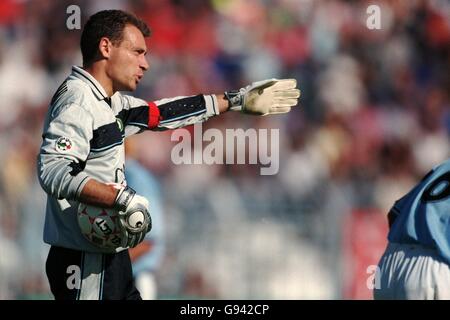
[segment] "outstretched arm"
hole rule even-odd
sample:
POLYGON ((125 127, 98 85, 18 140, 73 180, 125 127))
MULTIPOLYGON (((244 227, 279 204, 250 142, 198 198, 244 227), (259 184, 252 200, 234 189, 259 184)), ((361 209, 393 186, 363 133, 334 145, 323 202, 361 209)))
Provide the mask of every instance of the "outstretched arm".
POLYGON ((226 112, 229 111, 229 103, 224 93, 219 93, 221 94, 215 94, 216 98, 217 98, 219 113, 221 114, 226 112))
POLYGON ((125 126, 125 136, 141 132, 146 129, 159 131, 178 128, 205 121, 211 117, 230 111, 236 111, 252 115, 260 115, 277 114, 289 112, 293 106, 297 106, 300 93, 295 79, 272 79, 255 82, 243 88, 216 94, 189 96, 182 96, 149 102, 129 96, 124 95, 122 99, 125 107, 119 116, 125 126))
POLYGON ((255 82, 245 87, 235 90, 228 91, 218 94, 192 96, 190 97, 179 97, 161 100, 151 103, 160 120, 157 125, 152 128, 155 130, 173 129, 204 121, 211 117, 230 111, 237 111, 246 114, 262 116, 273 114, 288 113, 292 107, 296 106, 301 93, 297 87, 297 83, 295 79, 272 79, 255 82))

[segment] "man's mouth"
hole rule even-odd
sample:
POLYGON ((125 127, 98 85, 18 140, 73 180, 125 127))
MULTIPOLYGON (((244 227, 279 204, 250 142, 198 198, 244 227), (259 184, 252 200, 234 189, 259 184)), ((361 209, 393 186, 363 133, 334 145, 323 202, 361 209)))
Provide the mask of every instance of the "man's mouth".
POLYGON ((136 83, 139 83, 141 80, 143 76, 144 75, 136 75, 136 83))

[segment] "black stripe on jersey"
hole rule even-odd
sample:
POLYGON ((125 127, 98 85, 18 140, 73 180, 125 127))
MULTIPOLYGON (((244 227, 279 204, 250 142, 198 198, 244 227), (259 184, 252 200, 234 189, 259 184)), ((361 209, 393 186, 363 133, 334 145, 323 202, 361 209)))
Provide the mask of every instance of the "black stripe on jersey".
POLYGON ((107 98, 92 80, 82 73, 75 69, 73 69, 73 71, 83 77, 91 83, 96 89, 100 94, 102 96, 105 98, 107 98))
POLYGON ((149 114, 149 109, 148 105, 143 105, 145 106, 141 106, 126 110, 126 109, 121 110, 118 115, 115 116, 121 119, 125 127, 127 125, 132 125, 140 127, 148 128, 149 114))
POLYGON ((58 88, 54 95, 53 96, 51 101, 51 105, 52 105, 57 101, 59 97, 67 91, 67 83, 65 80, 58 88))
POLYGON ((68 165, 73 169, 69 172, 71 176, 75 176, 77 175, 85 169, 86 163, 87 162, 83 161, 77 162, 73 161, 68 165))
POLYGON ((94 130, 93 137, 90 142, 90 150, 95 152, 104 151, 115 146, 119 145, 123 143, 123 139, 121 131, 119 129, 117 122, 113 122, 102 126, 94 130))
POLYGON ((181 120, 192 116, 200 114, 206 110, 206 104, 203 95, 196 95, 198 96, 189 97, 176 100, 163 104, 158 106, 162 120, 161 123, 166 123, 168 122, 181 120))

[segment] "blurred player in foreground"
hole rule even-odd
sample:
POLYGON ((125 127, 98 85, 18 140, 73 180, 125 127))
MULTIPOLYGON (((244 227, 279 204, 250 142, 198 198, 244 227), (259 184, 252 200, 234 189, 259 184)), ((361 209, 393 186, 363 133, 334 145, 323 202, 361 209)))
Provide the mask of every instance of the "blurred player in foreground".
POLYGON ((126 164, 125 175, 128 183, 133 186, 135 191, 151 201, 152 230, 146 236, 142 242, 135 247, 129 249, 129 252, 132 264, 133 276, 137 288, 140 293, 143 300, 155 300, 158 296, 156 279, 155 274, 163 259, 165 250, 165 231, 164 227, 163 206, 160 185, 157 179, 151 172, 151 171, 138 162, 134 157, 136 153, 136 147, 135 142, 131 139, 126 139, 126 164))
POLYGON ((244 88, 223 93, 172 98, 149 102, 120 93, 120 91, 134 91, 149 67, 146 57, 147 49, 145 39, 151 33, 146 24, 131 14, 118 10, 105 10, 91 16, 84 27, 81 37, 81 49, 83 60, 83 67, 74 66, 71 73, 57 90, 51 101, 44 125, 43 139, 38 158, 38 174, 41 185, 48 195, 44 233, 44 241, 51 245, 46 264, 46 271, 51 290, 56 299, 92 299, 96 300, 125 299, 142 299, 134 284, 128 248, 135 247, 144 240, 146 234, 151 228, 151 206, 146 198, 136 193, 126 182, 124 171, 125 152, 123 138, 148 130, 158 131, 177 128, 205 121, 229 110, 254 115, 264 115, 286 113, 297 104, 300 94, 294 79, 270 79, 254 83, 244 88), (101 247, 87 240, 82 234, 77 222, 77 210, 80 203, 116 210, 121 229, 121 245, 114 250, 101 247), (128 221, 137 211, 143 218, 134 228, 128 221))
POLYGON ((437 166, 430 172, 407 194, 395 203, 388 216, 390 228, 388 236, 389 243, 380 261, 374 292, 374 299, 450 299, 450 160, 437 166))

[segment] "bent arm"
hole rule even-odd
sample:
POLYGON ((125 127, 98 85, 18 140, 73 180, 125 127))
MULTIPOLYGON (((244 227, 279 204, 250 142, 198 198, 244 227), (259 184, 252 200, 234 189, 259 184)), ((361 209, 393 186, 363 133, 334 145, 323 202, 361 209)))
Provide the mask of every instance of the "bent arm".
POLYGON ((61 199, 73 200, 78 198, 81 191, 89 178, 87 174, 83 171, 85 166, 85 162, 89 153, 89 142, 92 137, 92 116, 80 107, 74 104, 70 104, 59 107, 49 116, 50 118, 44 129, 43 140, 38 157, 37 166, 39 182, 44 190, 50 195, 56 198, 61 199))
POLYGON ((119 191, 118 189, 111 185, 99 182, 94 179, 89 179, 83 188, 81 192, 78 201, 91 205, 104 208, 110 208, 114 207, 116 198, 119 191))
POLYGON ((42 187, 48 194, 59 199, 75 200, 89 204, 104 207, 113 207, 118 191, 114 186, 99 182, 89 176, 84 172, 85 162, 88 156, 90 148, 90 141, 92 138, 92 126, 93 120, 91 115, 85 110, 79 106, 74 104, 57 107, 53 113, 49 115, 48 124, 44 130, 43 137, 43 141, 38 158, 38 176, 42 187))

